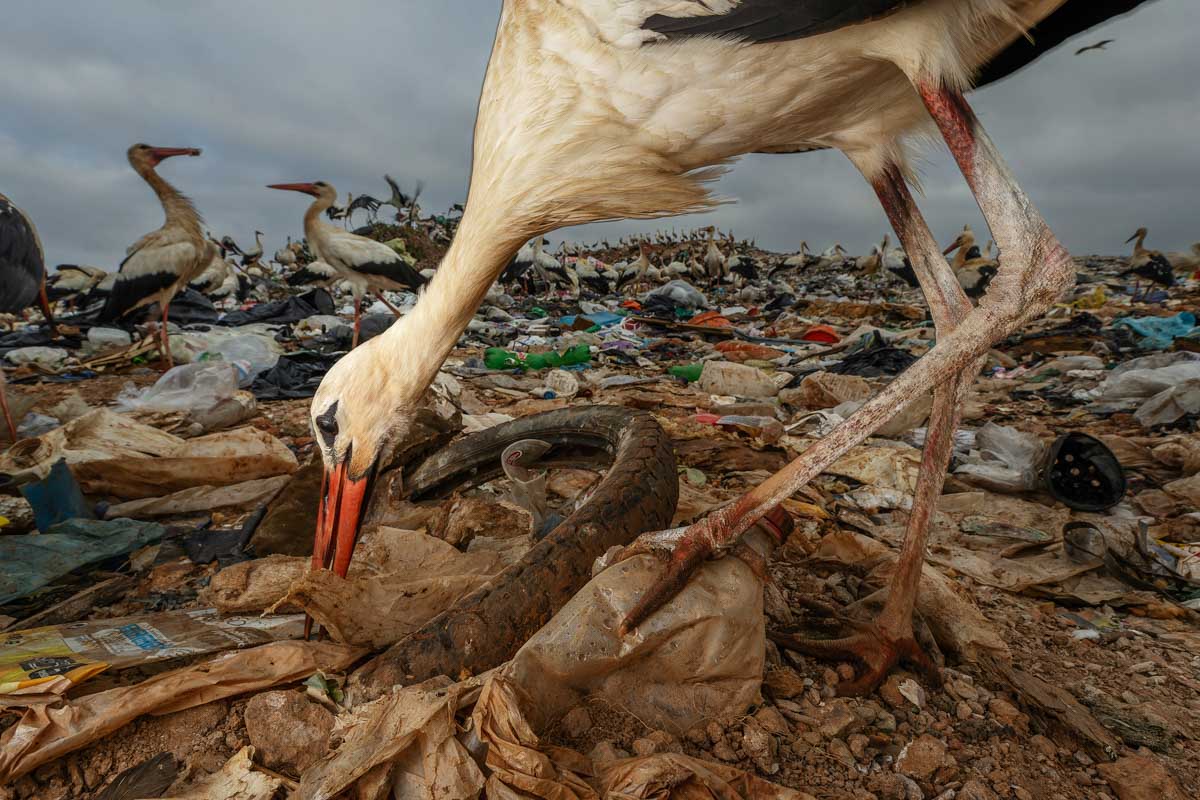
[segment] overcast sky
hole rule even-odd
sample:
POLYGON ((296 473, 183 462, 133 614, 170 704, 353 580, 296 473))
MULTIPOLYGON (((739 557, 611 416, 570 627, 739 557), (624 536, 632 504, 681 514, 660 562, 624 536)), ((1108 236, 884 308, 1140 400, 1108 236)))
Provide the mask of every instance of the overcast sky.
MULTIPOLYGON (((195 200, 213 232, 246 243, 261 228, 270 253, 289 235, 298 235, 305 198, 262 189, 270 182, 325 179, 345 191, 385 196, 384 171, 410 185, 423 178, 425 210, 444 209, 465 196, 473 116, 500 0, 268 0, 186 3, 38 1, 7 7, 0 31, 0 188, 31 215, 41 231, 49 263, 87 263, 113 269, 130 243, 162 222, 155 197, 128 166, 123 153, 132 142, 205 148, 203 158, 167 161, 161 172, 195 200)), ((1150 246, 1179 250, 1200 237, 1200 6, 1195 0, 1157 0, 1135 14, 1096 29, 1009 79, 975 94, 973 103, 1027 190, 1069 247, 1077 253, 1125 253, 1124 240, 1141 224, 1151 228, 1150 246), (1105 52, 1073 57, 1075 47, 1104 37, 1118 40, 1105 52)), ((719 185, 719 192, 739 201, 714 213, 665 222, 685 226, 714 223, 777 251, 793 251, 802 237, 819 250, 838 239, 859 253, 882 236, 887 226, 871 191, 839 153, 745 157, 719 185)), ((924 171, 924 211, 941 239, 949 241, 965 221, 984 229, 968 191, 943 149, 930 152, 924 171)), ((655 227, 660 223, 611 223, 566 234, 587 240, 655 227)))

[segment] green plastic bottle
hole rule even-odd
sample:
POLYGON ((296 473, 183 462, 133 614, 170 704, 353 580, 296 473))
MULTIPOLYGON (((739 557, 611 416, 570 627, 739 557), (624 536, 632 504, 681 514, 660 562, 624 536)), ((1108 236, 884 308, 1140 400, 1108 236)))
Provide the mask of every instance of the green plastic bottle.
POLYGON ((554 352, 522 354, 500 348, 488 348, 485 352, 485 365, 491 369, 503 370, 516 368, 536 370, 582 364, 590 362, 591 356, 589 345, 581 344, 569 348, 561 353, 554 352))
POLYGON ((704 365, 703 363, 694 363, 685 365, 670 367, 669 371, 671 375, 684 379, 690 383, 700 380, 704 365))

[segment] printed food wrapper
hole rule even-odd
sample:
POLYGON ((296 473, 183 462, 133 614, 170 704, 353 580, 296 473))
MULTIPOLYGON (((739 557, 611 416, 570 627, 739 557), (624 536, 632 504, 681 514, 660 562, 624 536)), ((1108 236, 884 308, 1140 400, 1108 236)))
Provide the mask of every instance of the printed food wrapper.
POLYGON ((220 617, 216 609, 210 608, 89 621, 0 633, 0 695, 25 692, 36 686, 56 682, 61 688, 58 693, 109 668, 123 668, 185 656, 240 648, 285 639, 300 638, 303 630, 303 615, 220 617), (57 680, 61 675, 69 684, 57 680))

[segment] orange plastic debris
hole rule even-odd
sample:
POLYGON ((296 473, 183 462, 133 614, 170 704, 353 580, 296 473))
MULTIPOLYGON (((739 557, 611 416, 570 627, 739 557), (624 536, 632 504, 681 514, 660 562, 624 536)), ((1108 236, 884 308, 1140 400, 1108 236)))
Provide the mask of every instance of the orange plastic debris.
POLYGON ((836 344, 840 342, 840 337, 832 327, 828 325, 820 324, 812 327, 804 333, 801 339, 808 341, 818 342, 832 344, 836 344))

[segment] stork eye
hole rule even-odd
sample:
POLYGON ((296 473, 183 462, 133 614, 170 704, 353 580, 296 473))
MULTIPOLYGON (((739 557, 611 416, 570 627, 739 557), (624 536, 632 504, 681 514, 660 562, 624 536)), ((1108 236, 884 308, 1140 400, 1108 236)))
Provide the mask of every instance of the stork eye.
POLYGON ((338 404, 336 400, 326 411, 321 414, 314 417, 314 423, 317 430, 325 444, 329 448, 333 449, 338 432, 338 426, 336 418, 338 404))

